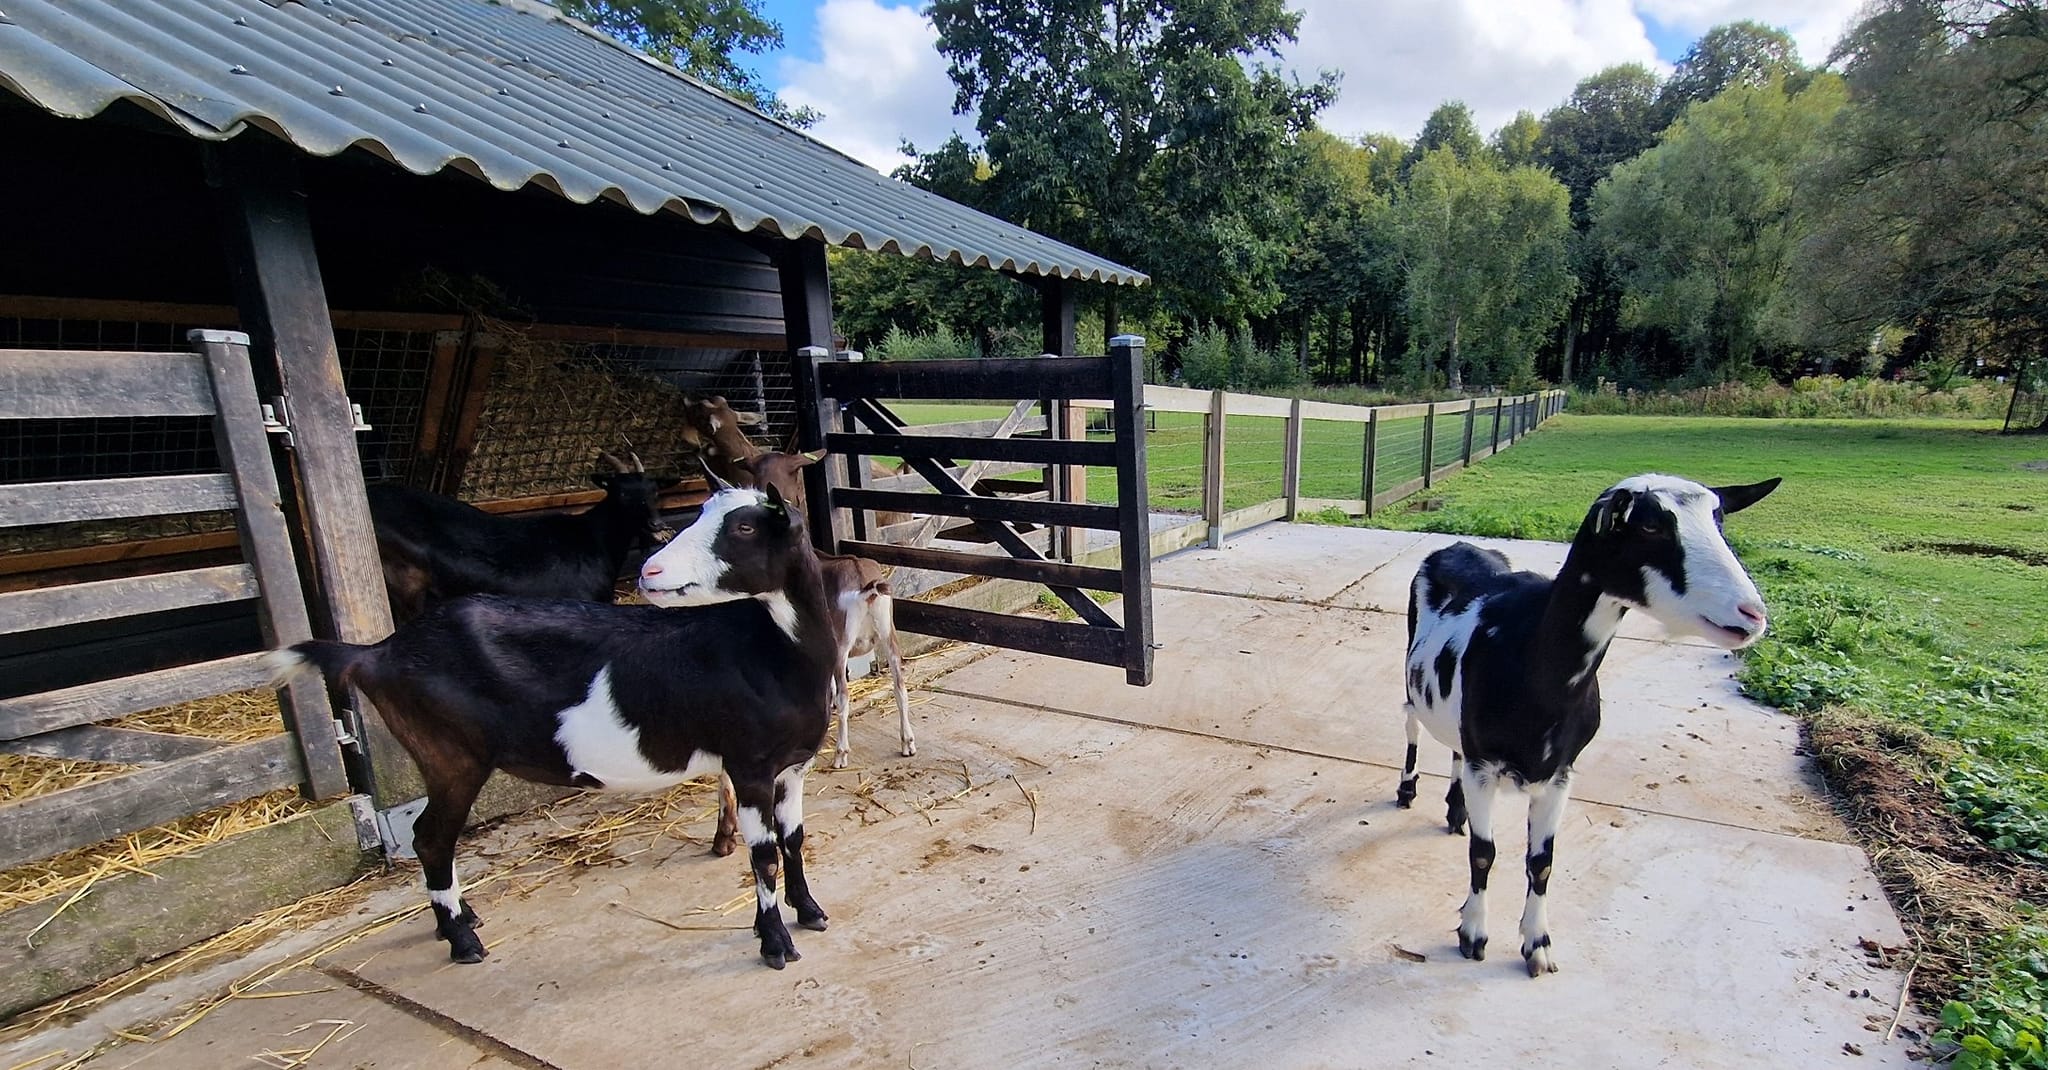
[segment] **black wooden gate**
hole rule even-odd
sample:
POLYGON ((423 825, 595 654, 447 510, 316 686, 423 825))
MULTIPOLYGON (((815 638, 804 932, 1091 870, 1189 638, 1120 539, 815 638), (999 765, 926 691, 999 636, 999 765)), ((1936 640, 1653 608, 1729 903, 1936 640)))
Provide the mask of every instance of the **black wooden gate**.
POLYGON ((1153 667, 1149 523, 1143 421, 1142 339, 1117 338, 1108 356, 978 359, 877 363, 836 360, 814 346, 799 352, 799 394, 809 399, 798 419, 802 448, 830 450, 835 462, 806 468, 810 522, 820 550, 858 555, 885 564, 1043 584, 1075 613, 1076 623, 904 600, 896 603, 895 622, 901 630, 1124 668, 1129 684, 1149 685, 1153 667), (1059 420, 1041 438, 916 435, 882 403, 884 399, 1018 401, 1110 400, 1110 438, 1061 438, 1059 420), (1114 469, 1117 489, 1116 505, 1004 498, 972 488, 954 474, 957 462, 1015 462, 1114 469), (1005 556, 851 539, 838 510, 893 510, 969 519, 1005 556), (1024 537, 1019 525, 1117 532, 1120 564, 1113 568, 1049 560, 1024 537), (938 493, 874 490, 848 485, 847 472, 858 482, 869 457, 900 457, 938 493), (1088 594, 1093 590, 1121 596, 1122 622, 1088 594))

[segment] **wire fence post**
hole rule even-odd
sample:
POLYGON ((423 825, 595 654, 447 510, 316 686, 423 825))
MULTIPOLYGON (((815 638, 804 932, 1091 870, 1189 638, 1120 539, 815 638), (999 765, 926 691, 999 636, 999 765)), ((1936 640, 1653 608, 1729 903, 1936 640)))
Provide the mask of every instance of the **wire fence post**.
POLYGON ((1210 409, 1205 422, 1205 452, 1203 506, 1205 519, 1208 525, 1207 544, 1209 548, 1221 548, 1223 540, 1222 520, 1224 509, 1224 470, 1226 415, 1226 392, 1220 389, 1212 390, 1210 409))
POLYGON ((1436 411, 1436 403, 1430 402, 1427 407, 1424 417, 1422 445, 1422 479, 1424 488, 1433 486, 1433 460, 1434 426, 1436 411))
POLYGON ((1285 519, 1290 522, 1296 520, 1299 510, 1303 436, 1302 400, 1296 397, 1291 403, 1285 435, 1283 463, 1283 485, 1286 504, 1285 519))
POLYGON ((1365 428, 1364 457, 1362 484, 1362 497, 1365 503, 1365 512, 1368 519, 1373 515, 1376 484, 1375 474, 1379 420, 1377 408, 1368 412, 1365 428))

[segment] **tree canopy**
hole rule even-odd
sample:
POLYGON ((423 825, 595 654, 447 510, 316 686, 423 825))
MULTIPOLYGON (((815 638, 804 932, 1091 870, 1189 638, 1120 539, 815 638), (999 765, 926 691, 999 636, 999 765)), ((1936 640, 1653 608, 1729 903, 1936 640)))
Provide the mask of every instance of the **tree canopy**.
POLYGON ((758 77, 735 59, 735 53, 761 53, 783 44, 783 28, 761 12, 761 0, 555 0, 562 11, 755 106, 764 113, 800 126, 809 126, 819 115, 807 108, 792 108, 781 101, 758 77))

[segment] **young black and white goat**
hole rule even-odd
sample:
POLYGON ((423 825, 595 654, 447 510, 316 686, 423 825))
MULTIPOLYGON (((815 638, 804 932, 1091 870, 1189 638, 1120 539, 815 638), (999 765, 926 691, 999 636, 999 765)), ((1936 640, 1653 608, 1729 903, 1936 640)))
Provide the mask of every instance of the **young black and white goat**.
POLYGON ((777 968, 799 957, 781 916, 776 884, 779 867, 800 926, 823 930, 827 919, 808 889, 802 866, 804 778, 828 730, 828 690, 839 658, 836 626, 800 516, 772 487, 765 492, 728 489, 707 500, 699 519, 648 560, 639 581, 650 607, 480 596, 443 602, 374 646, 312 641, 273 654, 281 676, 315 666, 333 683, 364 690, 421 770, 429 798, 413 829, 439 934, 457 962, 479 962, 486 954, 454 876, 454 844, 478 792, 493 769, 542 783, 602 790, 652 791, 723 770, 737 792, 739 829, 749 847, 758 905, 755 927, 764 961, 777 968))
POLYGON ((578 515, 498 516, 457 500, 399 484, 376 484, 367 493, 394 621, 402 623, 417 616, 434 603, 475 593, 612 602, 614 584, 628 554, 659 530, 658 493, 680 481, 649 476, 635 454, 630 465, 606 452, 599 455, 613 470, 592 476, 607 496, 578 515))
POLYGON ((1422 727, 1454 751, 1447 820, 1454 835, 1470 822, 1470 889, 1457 930, 1461 955, 1483 960, 1488 942, 1485 895, 1495 856, 1493 816, 1497 792, 1505 780, 1529 793, 1527 895, 1521 924, 1522 954, 1531 977, 1554 971, 1545 900, 1574 763, 1600 726, 1599 667, 1626 611, 1640 608, 1676 633, 1702 636, 1730 650, 1745 647, 1765 633, 1766 613, 1760 594, 1722 537, 1721 518, 1759 501, 1779 484, 1777 478, 1749 486, 1713 488, 1670 476, 1644 475, 1622 481, 1595 500, 1554 579, 1512 570, 1504 554, 1463 542, 1427 557, 1411 585, 1406 683, 1407 750, 1397 804, 1406 809, 1415 798, 1417 744, 1422 727))

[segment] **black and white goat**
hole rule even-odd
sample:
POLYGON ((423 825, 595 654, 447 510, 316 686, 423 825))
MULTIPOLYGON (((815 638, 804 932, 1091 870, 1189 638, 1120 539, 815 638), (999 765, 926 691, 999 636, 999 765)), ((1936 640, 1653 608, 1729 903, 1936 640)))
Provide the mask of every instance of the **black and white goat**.
POLYGON ((360 687, 421 769, 429 801, 414 823, 414 839, 440 936, 457 962, 478 962, 486 955, 454 875, 454 847, 476 795, 493 769, 541 783, 601 790, 653 791, 723 770, 738 795, 738 827, 748 845, 758 904, 755 926, 763 959, 776 969, 799 957, 781 916, 776 884, 779 865, 800 926, 823 930, 827 917, 810 893, 802 868, 804 778, 829 728, 828 692, 838 660, 837 628, 800 515, 772 487, 765 491, 727 489, 707 501, 698 519, 647 561, 639 581, 649 607, 481 596, 443 602, 373 646, 314 640, 275 652, 273 665, 281 677, 316 667, 331 683, 360 687))
POLYGON ((1396 804, 1406 809, 1415 798, 1417 745, 1422 728, 1454 751, 1447 820, 1453 835, 1470 822, 1470 889, 1457 930, 1461 955, 1483 960, 1488 942, 1485 895, 1495 856, 1493 819, 1496 795, 1504 780, 1529 793, 1527 895, 1521 924, 1522 954, 1531 977, 1554 971, 1545 900, 1574 763, 1600 726, 1599 667, 1627 610, 1640 608, 1675 633, 1701 636, 1730 650, 1745 647, 1763 635, 1767 621, 1761 596, 1722 536, 1722 518, 1760 501, 1780 480, 1717 489, 1669 476, 1643 475, 1620 482, 1595 500, 1554 580, 1511 568, 1504 554, 1463 542, 1435 552, 1424 561, 1411 586, 1406 683, 1407 750, 1396 804))
POLYGON ((414 619, 434 603, 474 593, 612 602, 615 582, 629 552, 652 539, 660 527, 658 494, 680 481, 649 476, 636 454, 629 464, 601 450, 599 456, 612 470, 591 477, 607 491, 604 498, 580 514, 519 517, 497 516, 455 499, 398 484, 376 484, 368 489, 369 504, 394 621, 414 619))

